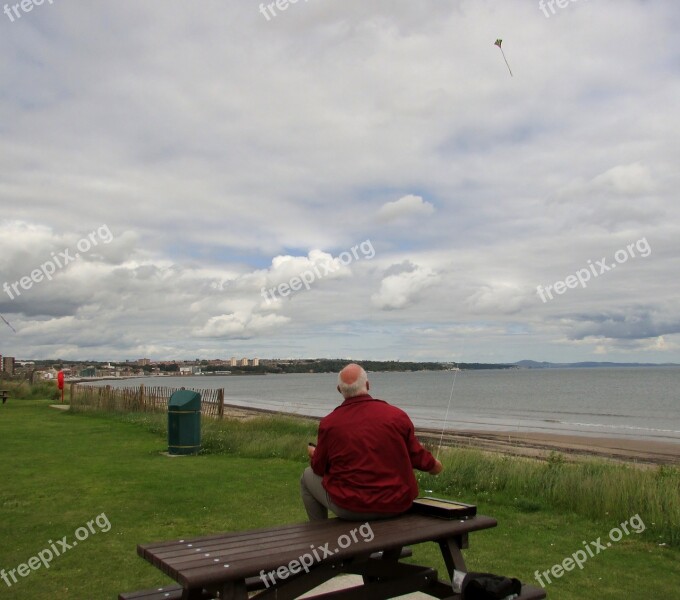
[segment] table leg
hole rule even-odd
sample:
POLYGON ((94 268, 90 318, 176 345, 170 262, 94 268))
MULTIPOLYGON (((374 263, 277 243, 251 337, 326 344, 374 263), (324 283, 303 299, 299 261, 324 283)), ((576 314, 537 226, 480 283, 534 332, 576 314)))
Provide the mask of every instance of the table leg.
POLYGON ((345 566, 343 562, 321 565, 314 568, 307 573, 299 575, 287 581, 283 581, 275 585, 258 593, 255 597, 261 600, 291 600, 300 596, 314 588, 342 573, 345 566))
POLYGON ((382 554, 381 560, 398 561, 401 555, 402 550, 401 546, 387 550, 383 551, 383 556, 382 554))
POLYGON ((221 585, 219 589, 221 600, 247 600, 248 596, 245 580, 238 581, 230 582, 221 585))
POLYGON ((202 600, 203 596, 203 588, 197 588, 189 589, 185 588, 182 593, 182 600, 202 600))
POLYGON ((453 570, 467 571, 464 559, 457 538, 453 537, 438 541, 443 558, 450 578, 453 579, 453 570))
MULTIPOLYGON (((387 561, 397 564, 399 559, 401 555, 402 547, 391 548, 393 549, 384 550, 380 559, 380 561, 387 561)), ((369 575, 362 575, 364 584, 367 584, 379 580, 379 578, 373 577, 369 575)))

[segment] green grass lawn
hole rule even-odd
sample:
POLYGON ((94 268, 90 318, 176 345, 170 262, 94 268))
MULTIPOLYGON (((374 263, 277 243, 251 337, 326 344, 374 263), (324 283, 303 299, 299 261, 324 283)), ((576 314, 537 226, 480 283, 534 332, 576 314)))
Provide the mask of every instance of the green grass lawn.
MULTIPOLYGON (((138 543, 261 527, 304 520, 305 514, 299 499, 298 479, 303 468, 307 430, 300 434, 300 458, 253 458, 215 451, 195 457, 168 458, 160 454, 167 448, 164 437, 139 424, 102 414, 69 414, 50 409, 47 401, 10 399, 0 410, 0 436, 3 459, 0 463, 0 568, 9 572, 66 536, 71 544, 77 529, 100 517, 89 533, 79 529, 82 542, 52 560, 49 570, 41 566, 9 586, 0 579, 0 598, 14 599, 41 598, 80 600, 115 599, 118 593, 170 583, 169 579, 135 555, 138 543)), ((518 508, 509 502, 470 493, 464 500, 478 503, 479 512, 498 518, 499 527, 470 535, 470 548, 464 552, 470 569, 509 574, 530 582, 536 569, 544 571, 583 547, 582 542, 604 538, 621 520, 594 520, 533 505, 518 508)), ((642 535, 633 533, 586 562, 583 569, 569 572, 548 586, 549 599, 617 599, 633 597, 680 598, 680 550, 659 545, 648 532, 642 535)), ((444 569, 434 544, 414 547, 414 560, 444 569)), ((428 476, 420 481, 426 489, 428 476)))

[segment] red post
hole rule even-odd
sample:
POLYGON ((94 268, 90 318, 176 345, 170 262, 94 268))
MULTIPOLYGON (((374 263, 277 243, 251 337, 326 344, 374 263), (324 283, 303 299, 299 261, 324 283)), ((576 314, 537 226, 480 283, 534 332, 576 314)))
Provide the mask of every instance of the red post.
POLYGON ((61 402, 63 405, 64 395, 64 375, 63 371, 59 371, 57 378, 58 384, 58 389, 61 390, 61 402))

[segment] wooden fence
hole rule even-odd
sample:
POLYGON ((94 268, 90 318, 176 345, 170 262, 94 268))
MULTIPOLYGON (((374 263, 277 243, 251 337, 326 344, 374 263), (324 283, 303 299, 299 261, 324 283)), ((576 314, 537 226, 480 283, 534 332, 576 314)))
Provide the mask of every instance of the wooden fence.
POLYGON ((70 384, 70 403, 74 408, 84 410, 90 409, 117 412, 166 412, 169 398, 174 392, 180 389, 187 389, 201 393, 201 415, 216 418, 223 418, 224 412, 224 389, 216 389, 175 388, 155 386, 146 387, 143 383, 137 387, 114 388, 109 385, 105 386, 97 386, 82 384, 70 384))

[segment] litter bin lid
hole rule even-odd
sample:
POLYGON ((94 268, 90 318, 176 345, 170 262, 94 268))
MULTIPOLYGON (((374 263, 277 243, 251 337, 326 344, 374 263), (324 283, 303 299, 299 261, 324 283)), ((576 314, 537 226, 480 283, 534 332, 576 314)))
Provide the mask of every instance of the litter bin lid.
POLYGON ((173 393, 170 397, 168 405, 168 409, 173 408, 185 410, 194 410, 199 411, 201 406, 201 395, 197 392, 189 390, 180 390, 173 393))

